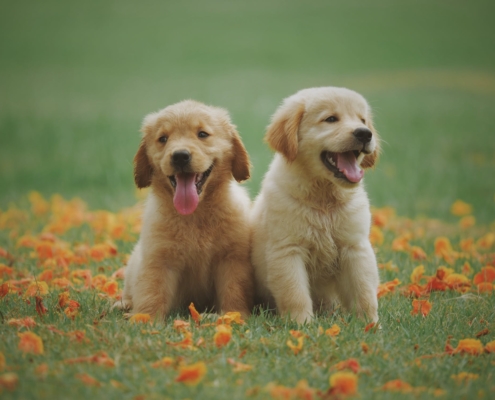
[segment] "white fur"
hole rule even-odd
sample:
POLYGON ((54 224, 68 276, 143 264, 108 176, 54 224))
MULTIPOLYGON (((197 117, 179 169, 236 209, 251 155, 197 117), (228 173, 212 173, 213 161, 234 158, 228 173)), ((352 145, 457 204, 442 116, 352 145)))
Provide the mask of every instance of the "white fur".
POLYGON ((264 179, 260 193, 255 201, 251 215, 251 222, 253 226, 252 251, 252 262, 255 268, 258 296, 265 302, 275 304, 279 312, 290 317, 300 323, 310 320, 317 309, 330 310, 337 300, 344 308, 366 314, 373 321, 378 321, 377 304, 377 290, 379 279, 375 255, 369 240, 371 217, 368 199, 362 183, 350 185, 339 181, 323 164, 319 157, 322 150, 333 151, 331 146, 345 148, 349 140, 345 133, 364 123, 353 115, 354 109, 363 110, 369 120, 366 124, 374 133, 374 142, 370 144, 372 150, 378 151, 378 138, 372 127, 367 103, 356 93, 345 89, 329 88, 305 89, 287 99, 275 115, 266 138, 270 145, 270 132, 284 117, 302 104, 303 109, 297 134, 298 150, 296 158, 290 162, 284 154, 276 154, 264 179), (342 123, 333 125, 320 123, 322 112, 326 108, 330 114, 338 110, 342 123))

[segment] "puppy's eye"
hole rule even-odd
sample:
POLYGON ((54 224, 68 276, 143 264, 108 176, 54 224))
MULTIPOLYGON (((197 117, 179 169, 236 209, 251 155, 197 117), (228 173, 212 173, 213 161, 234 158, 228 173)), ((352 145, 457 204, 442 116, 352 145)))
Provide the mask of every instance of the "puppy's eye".
POLYGON ((331 115, 333 116, 331 116, 324 120, 327 122, 331 123, 338 122, 338 117, 331 115))
POLYGON ((168 139, 167 136, 162 136, 160 137, 159 137, 158 141, 161 143, 166 143, 168 139))
POLYGON ((209 135, 209 134, 203 131, 201 131, 198 133, 198 137, 201 138, 205 138, 211 135, 209 135))

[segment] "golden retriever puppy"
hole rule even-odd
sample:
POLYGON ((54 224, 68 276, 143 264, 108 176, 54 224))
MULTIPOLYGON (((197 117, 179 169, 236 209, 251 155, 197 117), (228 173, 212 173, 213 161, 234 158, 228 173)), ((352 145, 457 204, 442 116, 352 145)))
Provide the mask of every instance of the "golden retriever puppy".
POLYGON ((132 309, 132 313, 147 313, 160 318, 166 317, 171 311, 194 303, 198 309, 215 309, 219 312, 238 311, 247 316, 251 312, 254 274, 250 261, 249 214, 250 200, 245 190, 236 183, 250 177, 250 164, 248 155, 228 114, 224 109, 209 106, 188 99, 146 116, 142 126, 143 138, 134 160, 135 183, 140 188, 151 187, 144 209, 141 235, 126 267, 122 301, 115 305, 121 308, 132 309))
POLYGON ((273 116, 265 137, 269 145, 277 152, 264 179, 260 193, 255 201, 251 215, 253 227, 252 257, 257 283, 257 296, 264 302, 274 305, 282 315, 288 315, 297 322, 302 323, 311 319, 314 311, 331 309, 337 300, 344 308, 363 314, 377 322, 377 290, 379 279, 375 255, 368 238, 371 221, 369 202, 362 183, 364 169, 374 166, 379 152, 379 138, 372 125, 370 107, 362 96, 348 88, 322 87, 302 90, 286 99, 273 116))

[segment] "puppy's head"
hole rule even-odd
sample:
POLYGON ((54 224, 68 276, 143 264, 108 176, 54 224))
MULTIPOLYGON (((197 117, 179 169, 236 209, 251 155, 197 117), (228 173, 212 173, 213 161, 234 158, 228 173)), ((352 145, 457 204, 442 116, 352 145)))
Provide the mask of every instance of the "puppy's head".
POLYGON ((136 185, 141 189, 150 185, 160 185, 173 195, 173 203, 179 214, 188 215, 195 211, 207 187, 213 187, 221 181, 228 181, 232 175, 238 181, 247 180, 250 175, 250 164, 248 155, 234 126, 226 110, 190 100, 186 100, 146 116, 142 125, 143 139, 134 160, 134 172, 136 185))
POLYGON ((344 187, 353 187, 360 182, 364 174, 364 169, 372 167, 377 161, 380 149, 379 138, 373 126, 370 108, 365 99, 357 93, 348 89, 331 87, 304 89, 294 95, 287 98, 275 113, 269 126, 265 138, 270 147, 284 156, 289 163, 296 162, 316 176, 328 179, 344 187))

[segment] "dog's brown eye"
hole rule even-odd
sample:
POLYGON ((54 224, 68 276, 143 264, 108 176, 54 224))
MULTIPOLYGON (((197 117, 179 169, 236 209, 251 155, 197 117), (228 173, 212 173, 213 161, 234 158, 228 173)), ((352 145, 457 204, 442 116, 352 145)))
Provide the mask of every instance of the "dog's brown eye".
POLYGON ((201 138, 205 138, 209 136, 209 134, 203 131, 201 131, 198 133, 198 137, 201 138))
POLYGON ((329 117, 324 121, 331 123, 337 122, 338 120, 339 119, 335 116, 331 116, 329 117))
POLYGON ((167 136, 162 136, 157 140, 161 143, 166 143, 168 139, 167 136))

